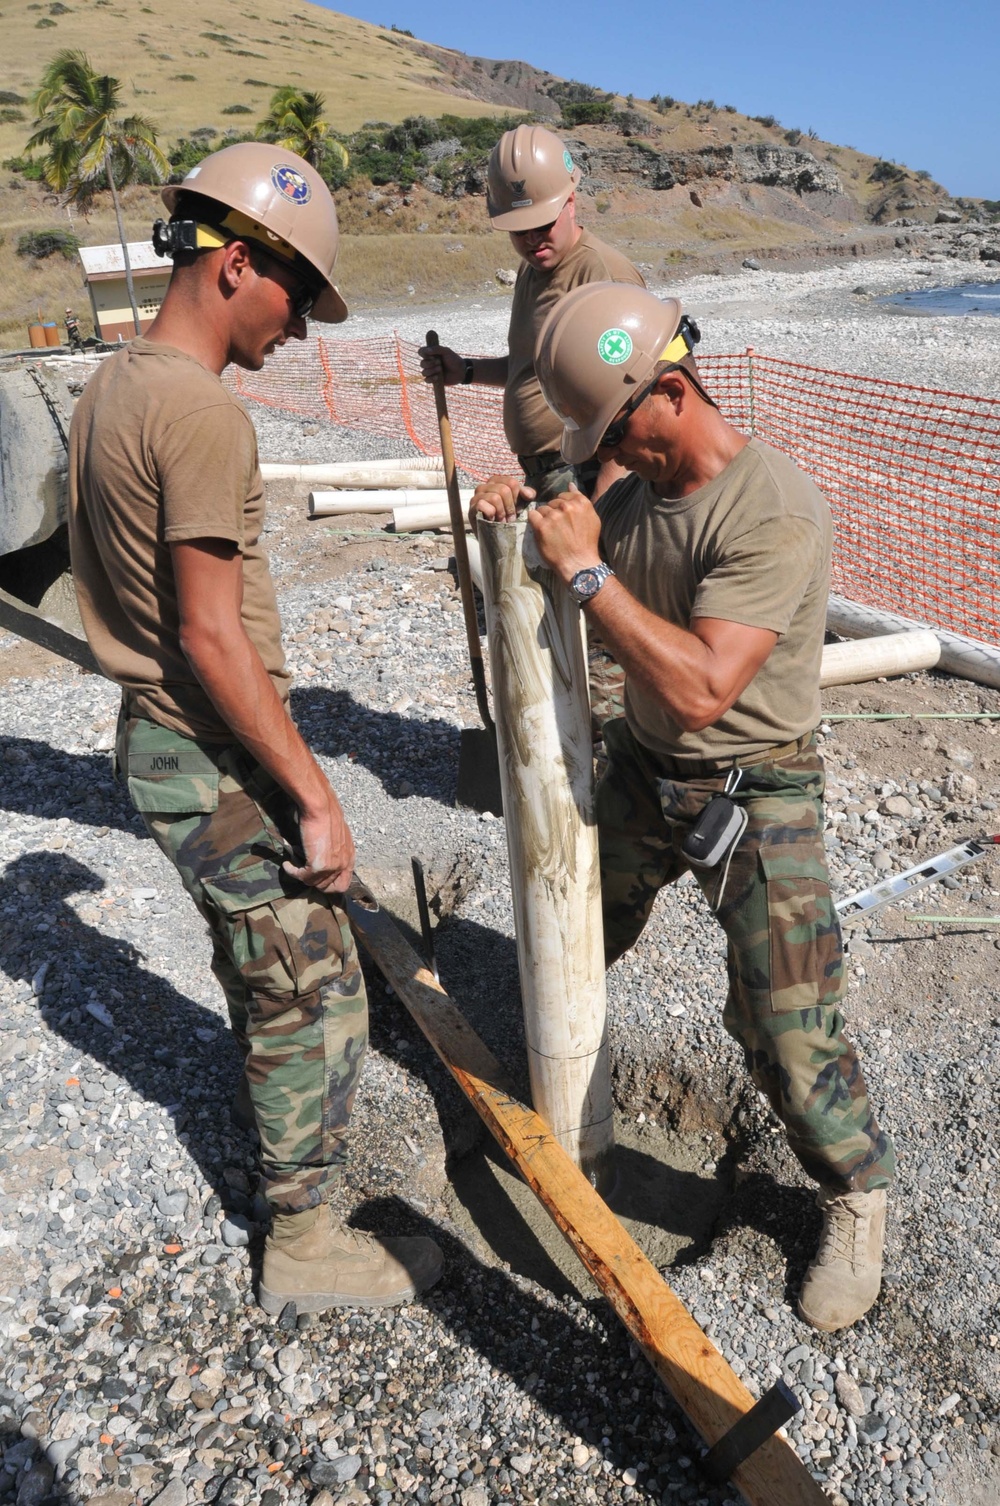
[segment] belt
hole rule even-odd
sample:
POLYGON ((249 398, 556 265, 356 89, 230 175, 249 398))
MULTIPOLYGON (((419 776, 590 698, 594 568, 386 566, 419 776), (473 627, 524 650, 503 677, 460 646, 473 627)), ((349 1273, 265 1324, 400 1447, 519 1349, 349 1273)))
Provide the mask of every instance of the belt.
POLYGON ((813 745, 815 734, 811 731, 804 734, 797 740, 752 754, 720 760, 700 760, 671 758, 665 755, 654 755, 661 766, 669 766, 670 771, 680 778, 708 778, 725 773, 734 768, 744 769, 768 762, 777 762, 803 752, 813 745))

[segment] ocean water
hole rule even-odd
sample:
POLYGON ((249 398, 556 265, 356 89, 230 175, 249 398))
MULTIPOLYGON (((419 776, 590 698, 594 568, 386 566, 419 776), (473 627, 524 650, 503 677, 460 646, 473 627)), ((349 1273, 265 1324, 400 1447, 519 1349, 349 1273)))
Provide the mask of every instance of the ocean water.
POLYGON ((877 300, 880 304, 901 306, 914 313, 957 316, 971 314, 1000 316, 1000 282, 959 284, 949 287, 925 287, 895 294, 877 300))

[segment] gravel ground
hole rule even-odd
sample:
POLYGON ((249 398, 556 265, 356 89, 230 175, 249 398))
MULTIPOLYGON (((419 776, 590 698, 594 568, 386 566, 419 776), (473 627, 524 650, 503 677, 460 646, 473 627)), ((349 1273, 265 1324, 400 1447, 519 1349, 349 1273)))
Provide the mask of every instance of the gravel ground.
MULTIPOLYGON (((181 1505, 185 1503, 392 1502, 735 1502, 733 1493, 703 1486, 697 1441, 602 1301, 533 1262, 531 1230, 512 1227, 502 1248, 455 1197, 448 1172, 482 1153, 459 1094, 404 1013, 372 972, 372 1037, 343 1202, 365 1228, 433 1233, 447 1254, 446 1277, 423 1301, 387 1314, 344 1314, 276 1326, 254 1307, 252 1285, 263 1234, 251 1142, 230 1125, 227 1106, 239 1075, 203 934, 173 873, 145 835, 108 767, 116 698, 110 685, 25 653, 0 638, 0 864, 0 1501, 181 1505)), ((1000 1012, 994 932, 973 917, 996 914, 1000 870, 990 857, 908 909, 949 913, 966 924, 932 928, 891 910, 852 944, 849 1014, 874 1095, 901 1153, 883 1300, 852 1332, 819 1337, 796 1319, 793 1295, 819 1230, 809 1191, 721 1029, 722 946, 691 883, 662 896, 640 945, 608 977, 616 1095, 629 1157, 657 1159, 675 1145, 685 1198, 642 1214, 681 1236, 669 1281, 755 1393, 782 1374, 805 1405, 787 1435, 835 1501, 964 1503, 1000 1501, 1000 1228, 997 1142, 1000 1012), (721 1209, 706 1236, 696 1210, 708 1202, 721 1209)), ((438 913, 441 975, 476 1029, 522 1083, 523 1065, 503 825, 452 806, 460 726, 476 724, 446 540, 376 534, 377 520, 356 519, 351 534, 305 518, 303 494, 276 486, 268 532, 296 687, 294 713, 340 791, 359 844, 359 869, 405 921, 412 918, 408 856, 422 856, 438 913)), ((1000 696, 935 674, 825 693, 831 869, 843 894, 1000 824, 1000 696), (892 711, 926 719, 895 722, 835 721, 837 714, 892 711)), ((871 265, 780 278, 771 302, 814 311, 799 357, 814 360, 832 337, 897 377, 920 380, 922 352, 891 345, 927 323, 862 310, 866 339, 852 344, 843 329, 853 284, 883 276, 871 265)), ((262 455, 317 459, 405 452, 403 447, 259 412, 262 455)), ((764 325, 738 307, 776 279, 769 271, 690 284, 688 297, 730 306, 729 339, 771 352, 787 311, 764 325)), ((455 308, 456 345, 497 349, 499 324, 455 308)), ((961 324, 996 391, 1000 366, 981 319, 961 324)))

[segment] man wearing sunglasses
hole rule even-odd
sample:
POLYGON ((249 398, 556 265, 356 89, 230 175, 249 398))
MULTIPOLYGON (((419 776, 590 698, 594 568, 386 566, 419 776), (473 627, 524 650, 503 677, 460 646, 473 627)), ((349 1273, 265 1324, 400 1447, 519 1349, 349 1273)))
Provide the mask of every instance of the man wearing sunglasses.
POLYGON ((289 717, 289 689, 274 591, 263 547, 263 486, 250 416, 219 379, 229 362, 254 371, 286 340, 306 338, 306 317, 341 322, 348 312, 333 279, 339 241, 335 205, 324 180, 301 158, 265 143, 239 143, 211 155, 162 195, 171 218, 154 226, 154 247, 174 260, 167 295, 147 333, 104 362, 78 402, 70 433, 70 531, 75 583, 86 633, 102 670, 123 687, 117 754, 134 805, 209 926, 213 965, 245 1065, 235 1116, 257 1129, 262 1187, 274 1218, 264 1251, 259 1299, 268 1313, 400 1303, 433 1283, 442 1268, 438 1248, 426 1238, 376 1239, 342 1225, 330 1206, 347 1153, 348 1128, 367 1040, 366 991, 346 916, 336 900, 353 878, 354 843, 336 794, 289 717))
MULTIPOLYGON (((595 453, 629 472, 594 504, 574 488, 528 514, 541 556, 568 588, 626 671, 624 716, 604 727, 609 764, 596 790, 607 961, 613 963, 638 940, 660 889, 690 870, 727 936, 729 985, 723 1023, 741 1047, 751 1076, 785 1126, 790 1147, 819 1190, 823 1235, 799 1296, 799 1314, 814 1327, 831 1332, 857 1321, 875 1301, 880 1287, 886 1192, 895 1168, 892 1142, 875 1120, 857 1055, 843 1029, 844 960, 823 842, 823 765, 815 743, 832 536, 829 508, 814 483, 785 456, 729 425, 703 387, 692 353, 696 332, 676 301, 614 284, 593 284, 570 293, 548 317, 535 354, 540 387, 562 426, 562 453, 571 464, 595 453)), ((527 497, 514 478, 497 476, 476 489, 473 520, 510 520, 527 497)))

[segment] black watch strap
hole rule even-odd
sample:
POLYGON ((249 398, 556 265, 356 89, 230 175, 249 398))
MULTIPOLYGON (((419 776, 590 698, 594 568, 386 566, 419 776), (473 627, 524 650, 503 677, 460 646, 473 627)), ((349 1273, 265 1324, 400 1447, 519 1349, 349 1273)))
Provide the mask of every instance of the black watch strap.
POLYGON ((472 360, 468 358, 464 358, 464 370, 462 384, 467 385, 472 383, 474 379, 474 368, 472 360))

